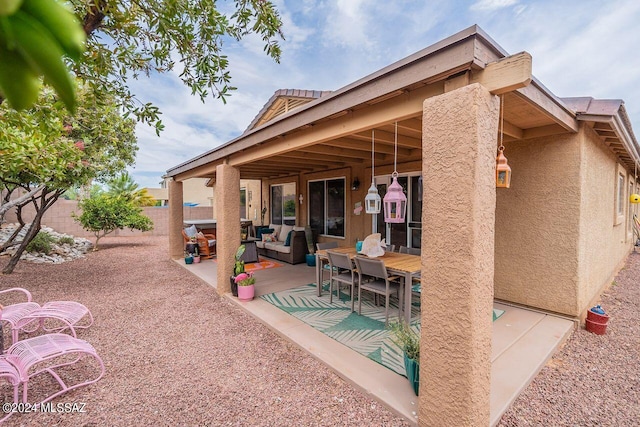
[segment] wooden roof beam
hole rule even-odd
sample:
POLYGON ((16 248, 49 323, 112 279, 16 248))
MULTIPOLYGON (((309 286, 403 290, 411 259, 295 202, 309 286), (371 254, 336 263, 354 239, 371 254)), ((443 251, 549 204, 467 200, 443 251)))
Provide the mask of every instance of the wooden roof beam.
POLYGON ((502 58, 497 61, 487 64, 485 68, 473 73, 470 83, 479 83, 493 94, 498 95, 513 91, 528 86, 532 80, 532 58, 530 54, 526 52, 523 52, 502 58))
MULTIPOLYGON (((406 147, 411 149, 418 148, 422 148, 422 142, 421 138, 414 138, 398 134, 398 147, 406 147)), ((389 132, 376 129, 375 135, 376 143, 385 143, 389 144, 393 146, 395 142, 395 136, 394 132, 389 132)), ((361 138, 367 137, 366 131, 359 133, 353 135, 361 138)), ((371 134, 369 134, 368 136, 370 141, 371 134)))
MULTIPOLYGON (((357 138, 338 138, 334 140, 324 142, 322 145, 333 146, 342 148, 343 147, 347 147, 351 149, 361 150, 368 153, 367 156, 370 157, 371 149, 371 137, 365 139, 361 132, 361 134, 353 135, 357 138)), ((376 153, 389 154, 394 154, 394 149, 392 144, 390 145, 384 144, 380 141, 378 141, 377 132, 376 133, 375 149, 376 153)), ((411 150, 409 149, 398 147, 398 155, 407 156, 411 154, 411 150)))
MULTIPOLYGON (((359 150, 355 150, 344 148, 332 147, 326 146, 316 145, 314 146, 309 146, 299 151, 324 154, 331 157, 329 158, 344 158, 342 157, 350 158, 363 159, 363 152, 359 150)), ((375 156, 375 160, 380 162, 388 159, 388 155, 376 153, 375 156)))

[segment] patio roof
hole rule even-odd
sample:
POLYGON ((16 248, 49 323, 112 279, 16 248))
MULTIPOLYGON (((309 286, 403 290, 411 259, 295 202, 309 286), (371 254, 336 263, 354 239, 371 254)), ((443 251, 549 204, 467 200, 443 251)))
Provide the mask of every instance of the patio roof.
MULTIPOLYGON (((371 131, 376 130, 376 167, 393 163, 394 123, 398 121, 398 156, 403 162, 420 161, 422 152, 422 103, 424 99, 475 82, 483 83, 492 93, 504 96, 504 142, 578 131, 579 120, 590 121, 597 118, 588 111, 578 112, 577 106, 586 104, 559 99, 530 74, 530 56, 523 54, 510 56, 477 25, 462 31, 336 91, 324 93, 290 111, 282 111, 283 105, 274 105, 279 95, 278 90, 245 132, 231 141, 168 170, 167 175, 179 181, 193 177, 215 178, 216 165, 227 163, 238 168, 242 179, 270 179, 358 165, 371 167, 371 131), (504 63, 510 61, 525 61, 529 59, 529 75, 518 81, 517 68, 504 63), (515 80, 514 86, 504 85, 510 78, 515 80), (500 68, 491 66, 502 63, 506 65, 500 68)), ((639 151, 623 109, 619 108, 615 119, 605 115, 594 129, 613 133, 624 149, 617 152, 623 162, 632 167, 639 151)), ((607 133, 601 133, 615 152, 616 146, 607 133)))

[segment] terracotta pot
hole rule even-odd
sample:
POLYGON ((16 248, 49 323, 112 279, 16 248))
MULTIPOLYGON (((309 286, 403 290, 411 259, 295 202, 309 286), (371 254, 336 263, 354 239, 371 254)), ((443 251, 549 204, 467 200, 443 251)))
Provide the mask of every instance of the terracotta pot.
POLYGON ((605 324, 609 321, 609 316, 605 314, 600 314, 595 312, 591 310, 587 310, 587 319, 593 322, 601 323, 605 324))
POLYGON ((238 286, 238 297, 240 301, 250 301, 254 298, 255 290, 255 285, 251 285, 247 286, 238 286))
POLYGON ((585 327, 587 331, 600 335, 604 335, 606 332, 607 324, 605 323, 601 323, 593 321, 589 319, 586 319, 586 322, 585 327))

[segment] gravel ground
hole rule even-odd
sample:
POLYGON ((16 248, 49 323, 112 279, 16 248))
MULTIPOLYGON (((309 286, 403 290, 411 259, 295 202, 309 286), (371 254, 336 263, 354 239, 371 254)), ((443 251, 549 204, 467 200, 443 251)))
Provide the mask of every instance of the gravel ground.
POLYGON ((610 317, 605 335, 596 335, 582 328, 573 333, 559 352, 555 355, 503 416, 499 426, 640 426, 640 253, 632 253, 610 288, 602 296, 600 303, 610 317))
MULTIPOLYGON (((107 374, 96 384, 73 391, 55 399, 53 403, 85 403, 85 413, 50 414, 32 413, 12 416, 4 425, 111 426, 326 426, 342 425, 391 426, 408 424, 339 378, 318 361, 274 333, 216 294, 213 289, 167 258, 166 238, 151 237, 103 238, 100 250, 82 259, 57 265, 42 265, 20 262, 13 275, 1 276, 1 289, 17 286, 29 288, 37 302, 58 299, 78 300, 88 306, 95 317, 95 325, 78 333, 80 337, 92 343, 105 362, 107 374)), ((610 316, 607 334, 602 337, 582 330, 576 331, 503 417, 499 426, 637 426, 640 419, 640 386, 639 348, 640 254, 633 254, 611 288, 603 295, 601 303, 610 316)), ((29 387, 33 395, 52 388, 43 382, 36 382, 29 387)), ((8 259, 0 258, 0 269, 8 259)))
MULTIPOLYGON (((0 288, 25 287, 31 291, 35 302, 67 298, 88 305, 95 319, 93 327, 78 332, 78 336, 92 344, 105 363, 106 375, 98 383, 72 391, 55 399, 54 403, 85 403, 85 413, 15 414, 6 421, 6 426, 263 426, 408 425, 405 421, 345 382, 314 358, 283 339, 227 301, 218 297, 214 289, 168 259, 166 238, 150 237, 102 238, 99 251, 81 259, 56 265, 42 265, 20 262, 12 275, 0 276, 0 288)), ((48 385, 41 381, 29 387, 34 396, 48 385)), ((8 262, 8 257, 0 259, 0 268, 8 262)))

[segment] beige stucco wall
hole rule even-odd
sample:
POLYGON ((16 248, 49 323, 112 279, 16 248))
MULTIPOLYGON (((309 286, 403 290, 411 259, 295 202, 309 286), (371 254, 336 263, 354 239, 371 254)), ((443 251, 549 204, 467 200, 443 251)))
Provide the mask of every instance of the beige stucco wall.
MULTIPOLYGON (((589 126, 582 124, 579 133, 506 143, 505 154, 513 171, 511 188, 497 190, 496 222, 495 294, 497 298, 581 318, 585 311, 615 274, 632 246, 627 231, 627 216, 619 225, 614 225, 614 212, 618 166, 614 154, 606 147, 589 126)), ((629 196, 625 185, 625 197, 629 196)), ((626 215, 629 210, 625 201, 626 215)))
POLYGON ((628 201, 628 191, 629 180, 633 181, 633 175, 621 167, 614 155, 600 140, 593 130, 583 124, 580 141, 580 155, 582 159, 581 187, 582 191, 579 242, 579 264, 578 275, 580 284, 577 296, 578 311, 575 315, 584 316, 587 310, 605 287, 609 285, 632 247, 632 236, 629 232, 629 212, 634 208, 628 201), (625 174, 624 199, 625 215, 621 222, 616 224, 615 208, 617 189, 617 170, 625 174))
POLYGON ((504 152, 512 169, 511 188, 497 190, 495 250, 495 297, 556 312, 572 315, 577 314, 578 275, 578 241, 581 200, 581 175, 580 136, 575 134, 520 141, 507 144, 504 152))
POLYGON ((213 206, 213 198, 214 196, 212 188, 206 186, 208 179, 206 178, 194 178, 183 181, 183 197, 184 203, 196 203, 200 206, 213 206))

